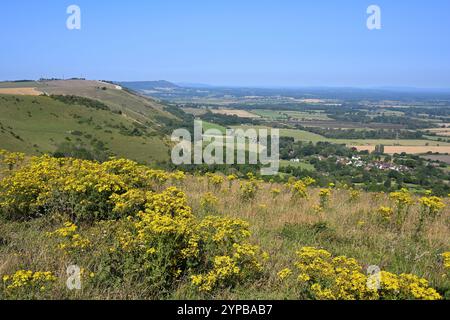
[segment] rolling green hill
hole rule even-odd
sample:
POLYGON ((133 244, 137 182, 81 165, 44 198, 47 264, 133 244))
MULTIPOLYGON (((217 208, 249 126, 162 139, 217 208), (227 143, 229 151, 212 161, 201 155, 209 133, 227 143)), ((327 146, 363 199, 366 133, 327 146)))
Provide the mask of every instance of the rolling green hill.
MULTIPOLYGON (((83 101, 76 103, 64 103, 64 97, 59 99, 45 96, 34 96, 0 95, 0 148, 12 151, 19 151, 30 154, 53 153, 63 146, 72 145, 89 150, 94 153, 99 152, 125 157, 144 163, 167 160, 169 156, 169 148, 166 142, 166 138, 156 132, 156 126, 144 125, 124 112, 121 114, 116 111, 100 109, 84 105, 83 101)), ((145 116, 151 121, 150 116, 145 116)))
POLYGON ((103 102, 113 111, 120 111, 126 116, 157 131, 161 126, 160 118, 175 119, 173 115, 165 111, 163 105, 152 99, 128 91, 119 86, 107 82, 86 80, 56 80, 52 81, 36 81, 14 82, 4 82, 0 83, 0 88, 33 88, 43 93, 50 95, 72 95, 84 97, 97 100, 103 102))
POLYGON ((0 82, 0 108, 2 112, 0 119, 2 126, 0 133, 0 147, 12 151, 22 151, 34 154, 57 151, 63 142, 96 151, 101 151, 106 148, 109 153, 146 163, 169 160, 169 145, 168 136, 174 128, 178 128, 184 125, 179 112, 174 111, 157 101, 108 82, 87 80, 49 80, 47 81, 34 81, 0 82), (84 101, 78 97, 89 99, 84 101), (92 108, 97 105, 101 108, 92 108))

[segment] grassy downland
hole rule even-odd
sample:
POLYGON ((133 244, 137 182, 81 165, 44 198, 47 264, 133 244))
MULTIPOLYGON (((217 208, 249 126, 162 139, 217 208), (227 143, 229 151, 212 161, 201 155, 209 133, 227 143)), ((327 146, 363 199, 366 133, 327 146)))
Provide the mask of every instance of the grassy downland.
POLYGON ((81 80, 56 80, 54 81, 38 81, 13 83, 9 82, 4 82, 0 83, 0 88, 31 87, 49 95, 72 95, 84 97, 100 101, 107 105, 113 111, 119 111, 131 119, 156 130, 162 127, 158 117, 172 119, 176 118, 171 114, 164 110, 164 106, 152 99, 131 93, 112 84, 99 81, 81 80))
POLYGON ((114 154, 121 157, 128 157, 137 161, 148 163, 155 161, 160 161, 168 159, 168 148, 160 137, 153 135, 150 129, 136 129, 136 122, 126 116, 117 114, 107 110, 99 110, 80 105, 67 104, 48 97, 41 96, 37 97, 23 96, 0 95, 0 146, 8 150, 26 152, 32 154, 37 154, 53 152, 64 142, 71 142, 89 149, 96 144, 103 144, 114 154))

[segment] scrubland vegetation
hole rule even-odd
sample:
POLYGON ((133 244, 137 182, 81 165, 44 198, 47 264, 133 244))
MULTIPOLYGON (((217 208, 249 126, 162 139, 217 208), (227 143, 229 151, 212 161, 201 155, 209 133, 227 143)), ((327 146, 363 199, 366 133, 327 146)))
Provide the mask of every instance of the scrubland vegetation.
POLYGON ((1 151, 0 213, 0 299, 68 298, 99 299, 345 299, 443 299, 450 298, 449 199, 428 194, 417 197, 405 188, 388 194, 362 192, 343 185, 332 185, 319 189, 313 178, 291 179, 287 183, 263 182, 251 174, 244 177, 217 174, 189 175, 178 171, 168 172, 148 168, 129 160, 114 159, 101 163, 92 161, 44 156, 30 158, 22 154, 1 151), (78 265, 81 271, 81 290, 70 290, 66 287, 67 269, 71 265, 78 265), (378 277, 367 275, 367 267, 375 264, 382 270, 378 277))

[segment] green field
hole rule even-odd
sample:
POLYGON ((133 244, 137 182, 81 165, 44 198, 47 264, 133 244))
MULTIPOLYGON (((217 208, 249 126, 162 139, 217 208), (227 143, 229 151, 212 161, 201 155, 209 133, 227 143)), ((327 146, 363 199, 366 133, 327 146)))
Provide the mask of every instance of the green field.
MULTIPOLYGON (((302 130, 290 129, 279 129, 280 133, 280 136, 288 137, 292 137, 296 140, 303 141, 310 141, 315 142, 328 140, 326 138, 320 135, 306 131, 302 130)), ((251 128, 258 129, 272 129, 272 128, 265 126, 257 126, 244 125, 240 126, 231 126, 232 128, 237 129, 241 129, 246 130, 251 128)))
POLYGON ((226 132, 226 128, 223 126, 209 122, 205 121, 202 121, 203 129, 205 131, 210 129, 214 129, 218 130, 222 133, 225 134, 226 132))
POLYGON ((292 162, 288 160, 281 160, 280 162, 280 166, 282 167, 286 167, 291 166, 296 168, 300 168, 304 170, 312 171, 316 171, 315 170, 314 166, 308 163, 302 162, 292 162))
POLYGON ((161 137, 150 134, 139 136, 130 135, 125 132, 133 130, 135 121, 125 116, 105 110, 99 110, 77 105, 69 105, 46 96, 24 96, 0 95, 0 148, 32 154, 54 152, 62 142, 71 142, 75 144, 88 147, 97 141, 101 141, 114 154, 121 157, 128 157, 139 162, 148 163, 155 161, 167 160, 169 155, 168 148, 161 137))
POLYGON ((297 120, 309 121, 312 120, 331 120, 324 112, 320 111, 300 112, 302 111, 289 111, 267 110, 260 110, 251 110, 251 112, 264 118, 270 120, 286 120, 290 118, 297 120))

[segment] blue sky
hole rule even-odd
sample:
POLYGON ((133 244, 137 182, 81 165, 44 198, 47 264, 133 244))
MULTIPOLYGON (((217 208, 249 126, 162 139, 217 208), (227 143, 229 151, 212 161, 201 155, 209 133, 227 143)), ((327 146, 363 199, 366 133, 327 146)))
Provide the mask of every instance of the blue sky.
POLYGON ((207 83, 219 85, 250 86, 382 86, 450 87, 450 0, 370 0, 318 0, 314 1, 260 0, 160 0, 138 1, 75 0, 69 1, 41 0, 5 0, 0 2, 0 80, 48 77, 86 77, 92 79, 125 80, 152 80, 163 79, 176 82, 207 83), (380 5, 382 12, 382 29, 370 31, 366 27, 366 8, 372 4, 380 5), (81 30, 67 30, 66 25, 66 9, 71 3, 81 7, 81 30))

